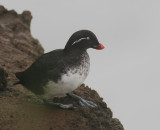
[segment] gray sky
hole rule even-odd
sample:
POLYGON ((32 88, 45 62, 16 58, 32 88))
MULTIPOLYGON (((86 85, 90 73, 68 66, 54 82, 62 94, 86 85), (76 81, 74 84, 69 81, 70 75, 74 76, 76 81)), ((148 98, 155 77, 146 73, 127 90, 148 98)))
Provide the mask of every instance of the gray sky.
POLYGON ((46 0, 48 1, 40 0, 1 0, 1 4, 10 9, 14 9, 20 13, 24 10, 29 10, 32 12, 33 18, 31 29, 33 36, 39 40, 47 52, 59 48, 63 48, 65 44, 73 32, 82 29, 88 29, 94 32, 97 36, 99 40, 106 48, 101 51, 91 49, 88 51, 91 59, 91 68, 90 73, 85 83, 94 89, 97 90, 107 103, 114 113, 114 117, 119 118, 126 130, 159 130, 160 128, 160 72, 160 0, 78 0, 80 1, 70 0, 65 1, 59 0, 46 0))

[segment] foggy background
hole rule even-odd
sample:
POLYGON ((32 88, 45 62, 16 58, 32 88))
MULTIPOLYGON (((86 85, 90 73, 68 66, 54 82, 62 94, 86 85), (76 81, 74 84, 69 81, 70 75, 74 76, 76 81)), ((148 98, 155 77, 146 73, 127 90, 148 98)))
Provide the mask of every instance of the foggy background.
POLYGON ((160 51, 160 0, 81 0, 77 1, 73 0, 45 0, 0 0, 0 4, 4 5, 8 9, 14 9, 19 13, 25 10, 31 10, 33 18, 31 25, 31 29, 32 35, 40 41, 46 52, 56 49, 64 47, 69 38, 75 31, 83 29, 88 29, 94 32, 100 41, 105 47, 105 49, 100 51, 91 49, 88 50, 91 61, 91 67, 89 75, 85 83, 89 86, 97 91, 104 99, 113 112, 114 116, 120 120, 126 130, 160 130, 160 51))

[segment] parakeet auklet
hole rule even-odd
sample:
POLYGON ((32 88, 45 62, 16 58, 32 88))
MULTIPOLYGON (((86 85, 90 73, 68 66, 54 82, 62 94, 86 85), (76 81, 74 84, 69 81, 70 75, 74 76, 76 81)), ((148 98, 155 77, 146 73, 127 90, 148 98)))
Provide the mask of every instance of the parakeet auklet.
POLYGON ((73 108, 73 104, 67 104, 69 105, 58 103, 53 103, 51 99, 52 98, 59 95, 66 94, 71 97, 77 99, 82 106, 86 105, 92 107, 96 107, 98 106, 94 103, 90 101, 84 99, 76 95, 71 93, 71 92, 77 88, 83 83, 87 76, 89 71, 90 65, 90 61, 89 56, 86 50, 90 48, 98 49, 99 50, 104 49, 104 46, 98 42, 98 40, 94 33, 88 30, 81 30, 76 32, 70 37, 64 49, 58 49, 45 54, 44 54, 40 57, 27 69, 23 72, 18 72, 15 74, 16 76, 19 80, 20 81, 14 84, 21 84, 43 99, 45 103, 63 108, 73 108))

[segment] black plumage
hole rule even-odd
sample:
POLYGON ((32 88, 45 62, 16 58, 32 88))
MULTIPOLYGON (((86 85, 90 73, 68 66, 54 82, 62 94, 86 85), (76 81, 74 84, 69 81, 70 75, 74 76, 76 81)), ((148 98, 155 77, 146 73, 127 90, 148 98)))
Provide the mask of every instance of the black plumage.
MULTIPOLYGON (((88 53, 85 51, 89 48, 100 49, 104 49, 103 45, 99 43, 95 35, 91 31, 85 30, 80 30, 82 31, 75 32, 71 37, 67 43, 64 49, 58 49, 45 54, 40 57, 27 69, 23 72, 20 72, 16 73, 16 77, 20 80, 17 84, 21 84, 36 94, 41 95, 45 93, 44 89, 47 84, 50 81, 54 81, 52 82, 57 83, 62 80, 61 79, 63 75, 67 73, 70 69, 75 68, 81 65, 82 66, 78 68, 88 67, 87 69, 84 69, 84 71, 89 70, 89 58, 88 53), (86 62, 88 65, 82 65, 86 62)), ((80 75, 84 75, 82 74, 84 73, 86 77, 88 73, 84 72, 80 72, 79 76, 80 75)), ((77 69, 77 72, 75 70, 74 73, 78 73, 79 73, 77 69)))

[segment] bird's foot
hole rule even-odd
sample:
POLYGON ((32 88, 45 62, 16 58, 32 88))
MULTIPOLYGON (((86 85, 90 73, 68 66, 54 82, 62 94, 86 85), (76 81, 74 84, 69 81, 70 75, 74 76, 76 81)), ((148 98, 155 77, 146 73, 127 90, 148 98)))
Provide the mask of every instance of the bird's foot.
POLYGON ((54 103, 53 101, 44 99, 45 100, 43 100, 45 104, 52 106, 58 107, 64 109, 73 109, 76 108, 72 105, 74 104, 68 104, 54 103))
POLYGON ((92 101, 86 100, 82 98, 81 97, 71 93, 68 93, 67 95, 79 101, 79 104, 82 106, 88 106, 93 108, 97 108, 98 106, 94 103, 92 101))
POLYGON ((58 106, 63 109, 73 109, 76 108, 72 105, 74 104, 60 104, 60 102, 58 106))
POLYGON ((93 108, 97 108, 98 106, 94 103, 92 101, 86 100, 82 98, 79 100, 79 104, 82 106, 88 106, 93 108))

